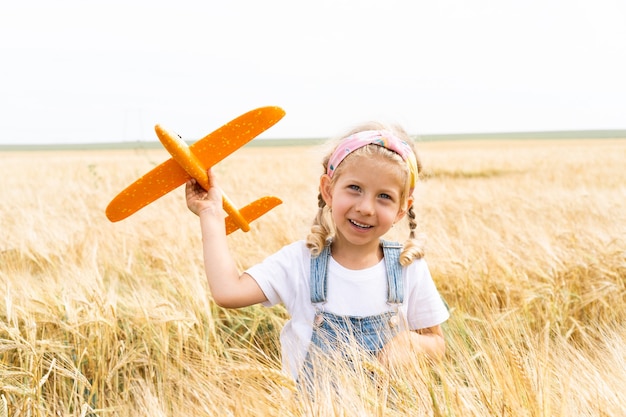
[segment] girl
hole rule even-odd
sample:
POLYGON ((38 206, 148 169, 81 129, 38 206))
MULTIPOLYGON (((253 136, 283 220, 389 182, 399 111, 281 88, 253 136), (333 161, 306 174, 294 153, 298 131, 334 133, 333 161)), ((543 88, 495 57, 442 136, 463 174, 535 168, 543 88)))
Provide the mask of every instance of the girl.
POLYGON ((368 124, 354 130, 340 140, 323 162, 324 170, 319 182, 318 212, 307 240, 291 243, 240 275, 228 250, 222 206, 222 195, 215 176, 209 171, 211 188, 205 191, 192 179, 186 185, 187 207, 200 218, 205 269, 210 289, 216 303, 222 307, 235 308, 261 303, 267 306, 284 303, 291 317, 280 334, 283 368, 296 379, 304 372, 310 376, 314 357, 341 354, 356 347, 377 357, 386 365, 408 363, 419 354, 437 360, 444 354, 445 344, 440 324, 449 318, 448 311, 436 289, 416 239, 413 206, 413 192, 421 168, 408 135, 400 128, 387 128, 378 124, 368 124), (382 236, 408 213, 411 236, 403 246, 382 240, 382 236))

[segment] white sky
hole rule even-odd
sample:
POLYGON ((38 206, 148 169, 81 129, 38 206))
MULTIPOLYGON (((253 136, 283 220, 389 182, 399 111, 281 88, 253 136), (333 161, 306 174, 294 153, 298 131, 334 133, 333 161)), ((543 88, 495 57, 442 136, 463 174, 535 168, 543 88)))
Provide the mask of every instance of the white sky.
POLYGON ((626 0, 315 0, 168 1, 0 0, 0 143, 62 143, 157 140, 152 127, 158 123, 193 141, 242 113, 261 105, 283 106, 288 115, 261 137, 324 137, 337 134, 359 122, 374 119, 401 123, 411 134, 511 131, 626 128, 626 0))

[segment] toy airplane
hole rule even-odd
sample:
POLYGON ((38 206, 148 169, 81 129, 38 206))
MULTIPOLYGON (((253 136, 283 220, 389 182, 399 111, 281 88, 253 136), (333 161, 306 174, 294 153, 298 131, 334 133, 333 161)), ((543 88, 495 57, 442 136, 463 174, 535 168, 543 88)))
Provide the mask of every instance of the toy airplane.
MULTIPOLYGON (((157 125, 155 129, 157 136, 172 157, 147 173, 117 195, 106 208, 106 216, 110 221, 115 222, 122 220, 181 185, 191 178, 195 178, 203 188, 209 189, 207 170, 280 120, 286 114, 280 107, 262 107, 246 113, 231 121, 188 147, 182 139, 157 125)), ((228 234, 240 228, 247 233, 250 229, 249 223, 283 202, 275 197, 264 197, 238 210, 224 193, 223 198, 223 208, 229 215, 226 219, 226 233, 228 234)))

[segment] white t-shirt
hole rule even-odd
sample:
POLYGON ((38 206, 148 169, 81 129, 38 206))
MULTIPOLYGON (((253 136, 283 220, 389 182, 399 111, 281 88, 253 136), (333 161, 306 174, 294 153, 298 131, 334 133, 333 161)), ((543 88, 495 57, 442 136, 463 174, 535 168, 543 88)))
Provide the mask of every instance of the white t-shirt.
MULTIPOLYGON (((311 303, 309 286, 311 253, 302 239, 284 247, 260 263, 249 268, 246 272, 256 280, 269 301, 263 304, 269 307, 283 302, 291 318, 280 333, 283 369, 295 378, 304 362, 312 335, 315 306, 311 303)), ((379 314, 392 309, 387 303, 387 281, 384 260, 372 267, 356 271, 345 268, 331 258, 328 264, 327 303, 323 305, 324 311, 336 314, 362 317, 379 314)), ((402 267, 402 277, 405 289, 404 302, 400 310, 410 330, 417 330, 441 324, 449 318, 449 313, 435 286, 425 261, 421 259, 415 261, 407 267, 402 267)))

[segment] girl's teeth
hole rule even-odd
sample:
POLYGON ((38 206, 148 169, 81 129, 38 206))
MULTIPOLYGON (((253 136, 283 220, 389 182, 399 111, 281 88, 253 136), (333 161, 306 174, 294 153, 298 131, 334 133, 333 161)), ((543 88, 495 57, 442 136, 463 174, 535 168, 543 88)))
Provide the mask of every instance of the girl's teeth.
POLYGON ((370 226, 365 224, 361 224, 355 221, 351 220, 351 223, 359 227, 364 228, 368 228, 372 226, 370 226))

